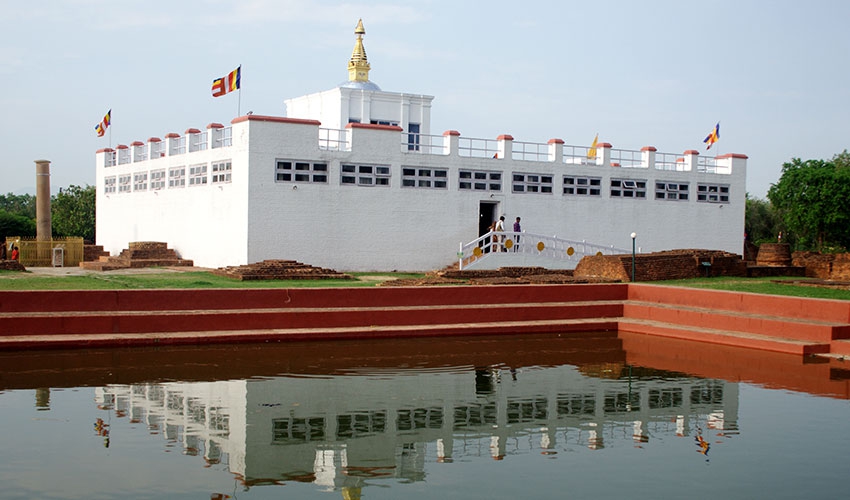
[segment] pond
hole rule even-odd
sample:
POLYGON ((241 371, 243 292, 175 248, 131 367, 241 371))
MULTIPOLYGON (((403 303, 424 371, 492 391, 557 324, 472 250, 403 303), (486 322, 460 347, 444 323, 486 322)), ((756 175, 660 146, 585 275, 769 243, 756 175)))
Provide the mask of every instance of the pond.
POLYGON ((849 372, 841 362, 656 339, 617 332, 361 341, 0 353, 0 499, 293 498, 389 499, 394 498, 486 499, 503 498, 834 498, 846 495, 850 436, 849 372))

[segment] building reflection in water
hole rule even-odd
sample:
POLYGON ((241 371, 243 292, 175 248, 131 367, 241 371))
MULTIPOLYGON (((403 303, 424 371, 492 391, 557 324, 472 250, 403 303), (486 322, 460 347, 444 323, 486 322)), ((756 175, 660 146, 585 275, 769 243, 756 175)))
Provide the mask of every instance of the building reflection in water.
POLYGON ((445 463, 476 456, 508 461, 512 455, 538 453, 554 457, 577 446, 591 449, 652 446, 654 439, 678 436, 692 440, 737 434, 738 386, 733 383, 635 367, 616 361, 548 366, 464 366, 400 368, 394 367, 349 368, 330 374, 304 373, 220 381, 114 384, 96 388, 97 404, 113 416, 145 425, 152 433, 180 446, 185 454, 202 456, 206 465, 224 463, 245 487, 291 481, 311 482, 356 499, 368 481, 383 478, 412 481, 425 480, 427 462, 445 463))

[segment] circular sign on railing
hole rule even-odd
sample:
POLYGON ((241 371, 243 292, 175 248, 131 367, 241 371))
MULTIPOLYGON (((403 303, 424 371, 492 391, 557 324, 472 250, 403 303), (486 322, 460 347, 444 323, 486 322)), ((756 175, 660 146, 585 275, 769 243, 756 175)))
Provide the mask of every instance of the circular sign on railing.
POLYGON ((541 241, 542 242, 538 242, 537 247, 538 251, 542 252, 544 250, 545 246, 545 244, 541 241))
POLYGON ((479 257, 482 255, 482 251, 480 247, 475 247, 472 252, 474 256, 479 257))
POLYGON ((567 255, 570 256, 574 255, 575 251, 573 247, 568 247, 568 248, 566 251, 567 255))
POLYGON ((514 244, 513 240, 508 239, 505 243, 504 245, 507 250, 511 249, 514 245, 514 244))
POLYGON ((601 256, 604 254, 600 251, 599 250, 596 254, 596 256, 601 256))

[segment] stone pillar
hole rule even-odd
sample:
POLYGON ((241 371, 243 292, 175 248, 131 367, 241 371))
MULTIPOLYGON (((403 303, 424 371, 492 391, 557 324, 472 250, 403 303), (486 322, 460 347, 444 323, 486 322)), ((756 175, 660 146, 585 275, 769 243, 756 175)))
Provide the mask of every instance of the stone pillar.
POLYGON ((50 175, 50 161, 46 160, 36 160, 36 204, 37 236, 37 241, 52 241, 51 210, 50 175))

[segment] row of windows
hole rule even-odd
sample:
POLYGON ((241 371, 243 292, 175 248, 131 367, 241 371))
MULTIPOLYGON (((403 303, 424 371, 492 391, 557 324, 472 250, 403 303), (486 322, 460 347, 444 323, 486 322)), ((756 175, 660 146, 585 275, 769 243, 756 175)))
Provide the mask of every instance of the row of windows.
MULTIPOLYGON (((155 191, 167 188, 182 188, 186 186, 187 180, 187 170, 185 166, 171 168, 147 171, 108 177, 104 178, 104 194, 138 192, 150 190, 155 191)), ((209 182, 213 184, 231 183, 232 162, 229 160, 212 163, 210 167, 212 175, 208 176, 208 164, 189 165, 188 170, 188 186, 198 186, 205 185, 209 182)))
MULTIPOLYGON (((209 176, 207 164, 189 165, 187 177, 186 167, 173 167, 167 173, 167 184, 169 188, 181 188, 187 185, 196 186, 231 182, 232 163, 228 160, 211 163, 209 176)), ((296 160, 276 160, 275 182, 329 184, 329 166, 327 162, 316 162, 296 160)), ((104 194, 165 189, 166 171, 162 169, 117 176, 104 178, 104 194)), ((373 187, 390 187, 391 167, 387 165, 369 165, 342 163, 340 167, 340 184, 345 185, 373 187)), ((402 166, 401 171, 401 187, 406 188, 448 190, 448 169, 440 168, 402 166)), ((458 188, 463 191, 501 192, 503 187, 503 172, 471 169, 460 169, 458 173, 458 188)), ((552 194, 554 190, 554 176, 547 174, 525 173, 513 173, 511 177, 511 192, 519 194, 552 194)), ((562 194, 568 196, 602 197, 602 177, 564 175, 563 180, 562 194)), ((609 195, 613 198, 645 199, 647 195, 647 180, 614 178, 609 183, 609 195)), ((690 197, 690 183, 657 181, 654 186, 655 199, 661 201, 688 201, 690 197)), ((696 201, 711 203, 729 203, 729 185, 698 183, 696 201)))

